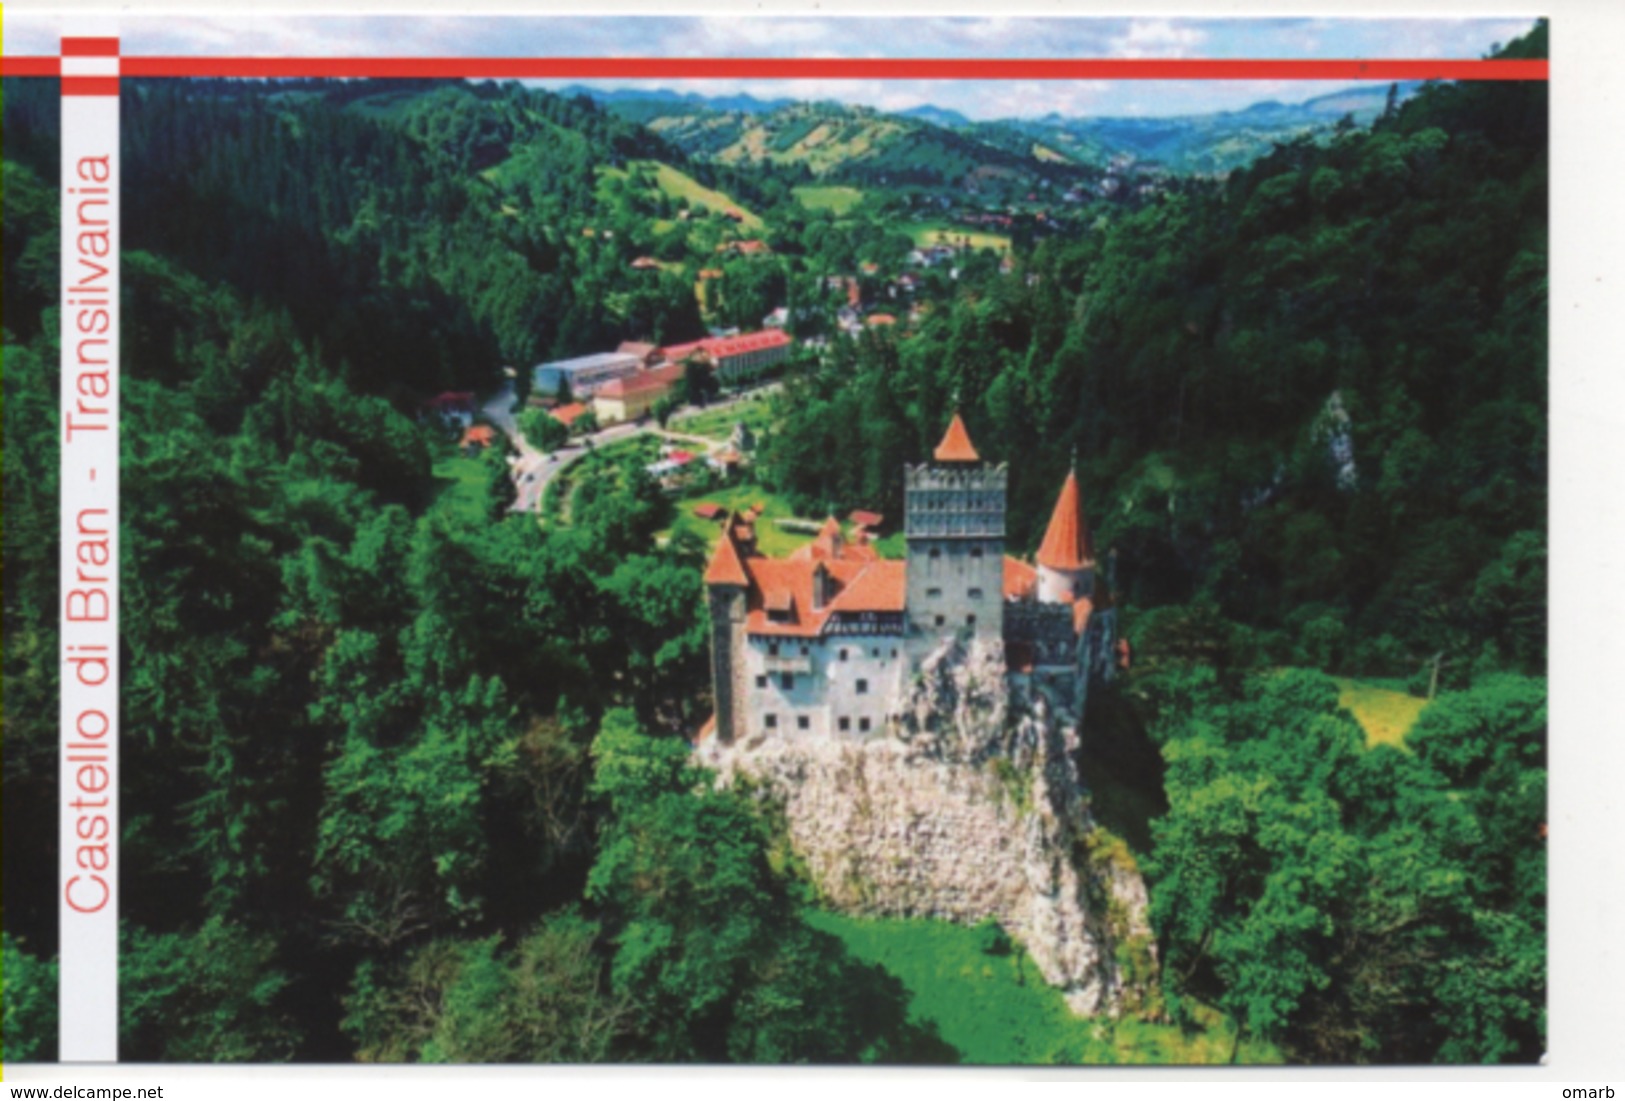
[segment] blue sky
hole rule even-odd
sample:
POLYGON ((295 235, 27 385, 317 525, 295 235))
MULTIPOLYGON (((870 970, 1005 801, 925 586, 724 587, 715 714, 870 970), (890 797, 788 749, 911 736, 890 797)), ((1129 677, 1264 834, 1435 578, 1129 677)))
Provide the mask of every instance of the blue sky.
MULTIPOLYGON (((1534 18, 1429 19, 1088 17, 1073 18, 815 17, 788 15, 755 18, 623 16, 613 17, 180 17, 126 16, 119 27, 125 53, 164 54, 457 56, 877 57, 1130 58, 1475 58, 1530 29, 1534 18)), ((979 118, 1043 115, 1163 115, 1240 108, 1265 99, 1298 101, 1346 86, 1346 82, 1235 81, 1219 82, 1082 81, 1002 82, 701 80, 681 83, 681 88, 715 96, 743 91, 761 98, 834 99, 893 111, 929 103, 979 118)), ((20 54, 53 53, 60 29, 54 20, 13 10, 5 20, 5 51, 20 54)), ((603 86, 634 87, 636 82, 616 81, 603 86)))

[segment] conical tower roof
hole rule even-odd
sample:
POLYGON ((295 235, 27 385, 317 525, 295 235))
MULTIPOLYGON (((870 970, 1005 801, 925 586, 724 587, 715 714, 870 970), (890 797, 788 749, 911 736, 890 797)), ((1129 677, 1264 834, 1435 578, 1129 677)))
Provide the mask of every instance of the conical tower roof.
POLYGON ((942 462, 974 463, 980 461, 980 457, 971 441, 961 416, 956 412, 944 436, 934 452, 935 461, 942 462))
POLYGON ((708 585, 731 585, 747 587, 750 583, 732 532, 735 519, 730 515, 724 523, 722 533, 704 576, 704 582, 708 585))
POLYGON ((1087 522, 1082 507, 1081 492, 1076 475, 1073 470, 1068 476, 1051 518, 1042 544, 1037 555, 1038 564, 1052 569, 1072 571, 1090 568, 1094 565, 1087 522))

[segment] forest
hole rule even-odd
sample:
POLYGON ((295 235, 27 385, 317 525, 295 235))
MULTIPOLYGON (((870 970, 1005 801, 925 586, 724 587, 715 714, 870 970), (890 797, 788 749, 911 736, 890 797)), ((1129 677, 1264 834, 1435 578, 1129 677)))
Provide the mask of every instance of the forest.
MULTIPOLYGON (((806 176, 695 158, 587 101, 510 85, 126 81, 123 421, 123 817, 121 1058, 136 1061, 954 1062, 962 1056, 910 1008, 910 990, 807 917, 817 904, 772 820, 744 793, 712 788, 689 761, 687 739, 709 713, 702 541, 673 535, 673 501, 639 476, 578 500, 568 527, 515 513, 500 448, 484 461, 491 509, 477 517, 450 507, 434 466, 449 445, 415 417, 419 402, 442 388, 493 390, 504 366, 613 347, 620 339, 688 340, 786 304, 803 337, 833 332, 826 274, 899 263, 912 241, 895 219, 916 197, 872 195, 849 217, 796 202, 806 176), (659 166, 737 200, 774 252, 767 262, 718 253, 737 222, 658 188, 659 166), (714 264, 719 285, 697 300, 695 273, 714 264)), ((758 476, 808 515, 862 506, 900 515, 901 467, 926 455, 955 408, 988 458, 1010 464, 1010 552, 1031 553, 1068 464, 1075 464, 1135 663, 1100 706, 1103 750, 1132 762, 1156 809, 1129 835, 1147 877, 1162 974, 1155 1023, 1197 1033, 1208 1007, 1293 1062, 1533 1062, 1545 1049, 1547 99, 1544 84, 1431 84, 1372 123, 1286 143, 1224 179, 1176 178, 1144 200, 1092 203, 1058 226, 1017 225, 1011 276, 990 251, 927 279, 933 305, 911 327, 829 340, 816 362, 783 381, 758 476), (1401 746, 1367 746, 1330 676, 1375 678, 1431 700, 1401 746)), ((7 1061, 55 1058, 57 213, 54 85, 4 82, 4 1042, 7 1061)), ((1505 52, 1545 56, 1544 26, 1505 52)))

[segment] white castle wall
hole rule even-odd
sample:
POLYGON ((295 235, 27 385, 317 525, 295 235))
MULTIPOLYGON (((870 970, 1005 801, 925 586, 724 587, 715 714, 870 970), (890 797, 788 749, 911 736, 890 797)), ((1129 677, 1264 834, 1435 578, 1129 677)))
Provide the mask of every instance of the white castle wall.
POLYGON ((884 726, 886 702, 900 684, 907 657, 900 635, 863 635, 809 639, 748 636, 743 650, 745 737, 824 738, 836 733, 851 737, 864 735, 862 720, 868 719, 869 734, 879 734, 884 726), (849 730, 841 732, 840 719, 849 719, 849 730), (766 726, 770 715, 777 719, 774 728, 766 726), (785 676, 791 677, 790 687, 785 687, 785 676), (800 728, 804 717, 808 728, 800 728))

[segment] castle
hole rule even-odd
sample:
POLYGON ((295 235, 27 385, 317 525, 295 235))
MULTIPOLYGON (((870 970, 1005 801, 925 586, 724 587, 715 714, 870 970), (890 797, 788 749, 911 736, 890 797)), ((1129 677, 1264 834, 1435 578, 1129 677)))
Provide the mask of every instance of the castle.
POLYGON ((1110 678, 1114 618, 1104 583, 1100 585, 1075 471, 1068 474, 1033 566, 1004 554, 1007 467, 983 462, 957 414, 929 462, 905 469, 905 560, 884 560, 861 534, 848 541, 832 517, 811 542, 783 560, 757 554, 753 518, 729 515, 705 575, 710 615, 715 717, 702 734, 727 744, 774 737, 853 737, 878 736, 885 728, 888 706, 925 658, 953 637, 966 644, 1002 644, 1008 675, 1043 685, 1081 721, 1089 682, 1095 676, 1110 678))

